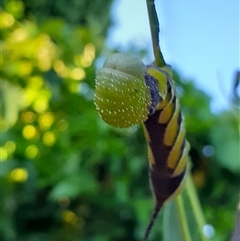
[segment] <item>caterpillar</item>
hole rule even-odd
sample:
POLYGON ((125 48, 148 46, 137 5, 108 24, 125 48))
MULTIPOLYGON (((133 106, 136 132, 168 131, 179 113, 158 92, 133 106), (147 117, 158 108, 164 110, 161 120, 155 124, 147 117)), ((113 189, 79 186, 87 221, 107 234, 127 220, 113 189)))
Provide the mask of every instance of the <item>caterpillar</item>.
POLYGON ((161 100, 158 103, 153 114, 148 116, 148 119, 143 123, 143 127, 148 147, 148 154, 150 170, 149 171, 149 177, 152 191, 155 201, 155 205, 151 220, 148 226, 143 240, 146 241, 150 232, 157 215, 164 204, 170 199, 179 194, 183 186, 183 182, 186 171, 186 167, 188 158, 189 145, 186 140, 185 131, 185 127, 181 111, 179 99, 177 97, 172 76, 171 66, 165 66, 160 68, 152 64, 148 66, 145 75, 145 81, 157 83, 159 96, 161 100))
POLYGON ((104 121, 111 125, 119 127, 127 127, 142 122, 145 136, 147 142, 149 165, 150 168, 149 173, 150 184, 155 201, 154 211, 144 237, 144 241, 146 241, 159 211, 166 202, 181 191, 182 186, 186 170, 189 146, 185 136, 185 128, 183 120, 179 101, 177 97, 172 76, 171 67, 167 65, 161 68, 153 64, 145 66, 138 58, 127 55, 118 54, 109 58, 99 72, 96 78, 95 101, 96 108, 104 121))

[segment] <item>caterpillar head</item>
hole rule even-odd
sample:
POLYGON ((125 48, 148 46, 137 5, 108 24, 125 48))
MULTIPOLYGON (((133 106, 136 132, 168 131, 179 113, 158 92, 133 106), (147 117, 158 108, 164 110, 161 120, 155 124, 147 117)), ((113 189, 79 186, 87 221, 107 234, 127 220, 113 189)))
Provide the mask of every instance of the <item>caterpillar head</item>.
POLYGON ((103 67, 97 74, 95 81, 95 103, 97 111, 104 121, 109 124, 116 127, 129 127, 144 121, 148 118, 149 107, 151 103, 149 90, 145 83, 144 75, 146 68, 142 61, 133 56, 119 53, 111 55, 106 61, 103 67))

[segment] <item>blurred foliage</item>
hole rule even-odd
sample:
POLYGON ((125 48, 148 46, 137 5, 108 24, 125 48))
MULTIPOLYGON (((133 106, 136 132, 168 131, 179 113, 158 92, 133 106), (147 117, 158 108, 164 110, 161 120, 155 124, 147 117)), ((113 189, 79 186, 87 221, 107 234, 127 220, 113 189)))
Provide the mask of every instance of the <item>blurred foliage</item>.
MULTIPOLYGON (((2 2, 1 19, 1 42, 2 46, 1 71, 1 137, 0 156, 1 162, 0 239, 6 241, 33 241, 47 240, 72 241, 76 240, 97 241, 128 241, 141 240, 152 211, 153 203, 148 181, 148 164, 144 136, 140 127, 135 127, 124 130, 114 129, 105 124, 97 115, 93 102, 94 82, 96 61, 104 47, 107 30, 110 25, 109 12, 111 1, 104 1, 104 8, 100 0, 89 1, 85 0, 57 1, 14 1, 6 0, 2 2)), ((193 162, 193 176, 207 220, 214 228, 215 234, 211 240, 229 240, 234 224, 236 207, 239 191, 239 108, 235 109, 235 116, 231 110, 213 115, 210 110, 210 99, 204 92, 197 89, 191 81, 182 80, 179 75, 175 73, 176 84, 181 101, 186 122, 188 138, 192 146, 190 154, 193 162)), ((162 227, 161 214, 154 228, 151 240, 160 240, 162 227)))
POLYGON ((49 20, 49 18, 62 19, 70 26, 84 26, 89 29, 94 30, 94 32, 101 35, 105 35, 109 26, 111 22, 109 13, 112 0, 104 0, 104 7, 102 7, 102 0, 87 1, 89 0, 67 0, 58 1, 36 0, 2 0, 1 6, 9 13, 13 14, 16 20, 37 20, 38 23, 42 23, 49 20))

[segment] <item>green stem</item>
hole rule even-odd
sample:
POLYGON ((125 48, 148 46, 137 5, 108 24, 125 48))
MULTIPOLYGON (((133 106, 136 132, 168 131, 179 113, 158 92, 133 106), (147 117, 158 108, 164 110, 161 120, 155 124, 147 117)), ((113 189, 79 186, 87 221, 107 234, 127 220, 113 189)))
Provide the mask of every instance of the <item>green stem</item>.
POLYGON ((159 37, 160 31, 158 18, 155 6, 154 0, 146 0, 148 12, 150 26, 151 32, 152 42, 153 46, 153 50, 155 58, 155 63, 158 67, 162 67, 166 65, 163 55, 161 51, 159 37))
POLYGON ((200 232, 201 241, 206 241, 208 240, 204 234, 203 232, 203 228, 205 224, 205 221, 202 209, 196 192, 192 179, 190 172, 188 172, 186 176, 186 182, 185 186, 192 208, 194 215, 194 216, 196 219, 197 224, 199 232, 200 232))
POLYGON ((180 221, 181 229, 183 236, 183 240, 186 241, 192 241, 190 233, 188 226, 187 219, 185 214, 185 210, 184 208, 182 194, 180 194, 174 199, 175 201, 178 212, 179 219, 180 221))

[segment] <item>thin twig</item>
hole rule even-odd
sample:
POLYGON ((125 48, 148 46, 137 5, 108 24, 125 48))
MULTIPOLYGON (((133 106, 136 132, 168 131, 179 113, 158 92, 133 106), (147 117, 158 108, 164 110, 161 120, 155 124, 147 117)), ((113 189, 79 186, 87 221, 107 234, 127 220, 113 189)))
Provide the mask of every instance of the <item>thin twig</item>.
POLYGON ((158 67, 162 67, 166 65, 160 46, 160 42, 159 38, 160 30, 158 18, 155 6, 154 0, 146 0, 148 12, 150 26, 152 39, 153 49, 154 54, 155 58, 155 63, 158 67))

